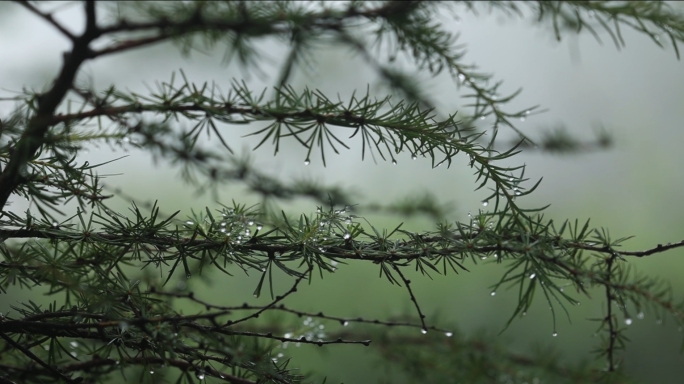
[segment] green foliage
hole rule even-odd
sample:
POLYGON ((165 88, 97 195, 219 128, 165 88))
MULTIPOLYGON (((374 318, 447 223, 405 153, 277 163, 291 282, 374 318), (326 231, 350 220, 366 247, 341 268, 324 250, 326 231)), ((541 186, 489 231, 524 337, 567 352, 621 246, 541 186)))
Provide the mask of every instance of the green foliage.
MULTIPOLYGON (((13 99, 18 107, 0 120, 0 290, 44 288, 55 301, 46 308, 29 301, 0 316, 0 382, 105 382, 129 377, 148 382, 165 375, 179 383, 213 380, 235 383, 296 383, 310 380, 278 353, 289 344, 376 344, 381 356, 399 363, 406 377, 429 382, 457 381, 548 380, 553 382, 630 381, 619 372, 619 351, 628 344, 620 323, 650 312, 684 326, 684 304, 674 298, 667 282, 635 272, 627 260, 684 246, 684 241, 637 252, 622 250, 626 238, 612 239, 608 230, 569 220, 558 223, 543 217, 544 206, 523 206, 518 199, 532 194, 542 180, 527 180, 524 165, 509 165, 519 153, 537 145, 514 124, 537 110, 506 111, 507 104, 519 93, 500 95, 501 82, 463 62, 466 51, 438 20, 441 13, 477 12, 480 2, 448 3, 415 1, 320 3, 288 2, 188 1, 158 2, 84 3, 86 25, 81 35, 71 33, 37 3, 17 3, 48 22, 73 43, 54 82, 43 93, 28 91, 13 99), (528 356, 514 354, 487 337, 468 339, 455 334, 453 327, 437 327, 424 312, 406 271, 415 270, 427 276, 455 274, 474 268, 487 259, 496 261, 503 274, 492 290, 514 288, 519 298, 507 326, 541 298, 556 316, 598 287, 605 293, 605 314, 596 320, 602 336, 596 350, 608 369, 592 363, 566 368, 547 351, 528 356), (401 164, 402 158, 429 158, 433 167, 456 165, 456 155, 465 154, 477 180, 474 188, 490 190, 483 209, 465 222, 443 221, 436 230, 416 233, 397 227, 392 230, 378 228, 359 215, 377 211, 446 219, 451 206, 438 204, 429 196, 379 204, 358 204, 349 190, 308 180, 279 180, 252 166, 250 154, 233 155, 235 144, 225 138, 224 126, 240 126, 259 141, 253 150, 269 145, 277 155, 284 139, 300 144, 305 165, 359 145, 362 157, 401 164), (259 39, 275 38, 290 44, 274 89, 254 91, 243 81, 235 81, 226 93, 213 84, 192 84, 182 72, 143 95, 113 86, 99 93, 75 81, 82 65, 89 60, 169 40, 188 55, 198 44, 209 50, 225 44, 227 62, 235 57, 243 69, 260 73, 259 39), (184 180, 202 192, 237 182, 262 199, 262 204, 249 207, 240 202, 202 210, 185 219, 164 212, 154 203, 146 213, 134 203, 127 214, 110 209, 96 166, 76 158, 92 142, 137 148, 179 169, 184 180), (314 274, 324 278, 352 261, 378 265, 380 276, 406 290, 417 315, 401 320, 338 317, 300 311, 284 304, 304 280, 314 285, 314 274), (295 67, 311 62, 322 45, 342 46, 359 55, 394 93, 376 98, 367 90, 345 99, 309 89, 297 91, 287 83, 295 67), (225 306, 197 297, 186 286, 210 269, 231 278, 236 270, 260 276, 253 295, 267 297, 267 304, 225 306), (465 88, 463 110, 441 116, 413 73, 399 69, 394 60, 403 53, 418 73, 434 77, 446 72, 458 88, 465 88), (298 332, 260 316, 277 312, 314 321, 381 325, 385 331, 298 332), (288 215, 276 203, 299 197, 310 198, 320 206, 315 214, 288 215), (11 195, 29 198, 35 208, 19 214, 8 208, 11 195), (496 141, 499 128, 511 129, 520 139, 511 146, 496 141), (287 275, 290 287, 283 293, 273 277, 287 275), (494 125, 481 131, 475 122, 489 116, 494 125), (201 144, 204 133, 220 146, 208 149, 201 144), (419 328, 424 335, 405 334, 393 328, 419 328), (72 200, 79 205, 75 214, 62 207, 72 200), (178 122, 190 122, 188 130, 179 129, 178 122)), ((684 16, 661 2, 567 2, 489 2, 491 10, 521 16, 531 12, 559 38, 565 33, 606 31, 619 48, 625 45, 620 28, 627 26, 650 36, 658 46, 668 37, 679 57, 677 44, 684 39, 684 16)), ((561 129, 540 139, 541 150, 571 152, 609 147, 610 135, 599 131, 597 144, 583 144, 561 129)))

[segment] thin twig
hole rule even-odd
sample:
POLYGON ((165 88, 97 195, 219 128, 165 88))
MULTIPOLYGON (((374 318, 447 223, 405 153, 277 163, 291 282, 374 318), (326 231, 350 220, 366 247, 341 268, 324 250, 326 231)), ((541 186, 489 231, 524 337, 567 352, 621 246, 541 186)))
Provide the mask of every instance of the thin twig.
MULTIPOLYGON (((223 306, 212 304, 206 301, 198 299, 193 294, 189 294, 174 292, 166 292, 154 290, 151 293, 163 296, 188 299, 209 309, 218 309, 234 311, 243 310, 259 310, 265 308, 269 310, 286 312, 301 317, 309 317, 338 322, 344 326, 354 323, 359 323, 379 325, 391 327, 406 327, 419 328, 423 329, 424 325, 406 322, 386 321, 375 319, 365 319, 361 317, 351 318, 332 316, 326 315, 322 312, 316 313, 296 310, 287 307, 283 304, 274 307, 258 306, 253 306, 246 303, 239 306, 223 306)), ((453 331, 432 326, 430 326, 426 329, 447 333, 453 331)))
POLYGON ((299 284, 304 278, 308 277, 311 271, 311 267, 309 269, 296 279, 293 285, 286 293, 281 296, 277 296, 271 303, 265 306, 256 312, 250 315, 234 321, 228 320, 225 325, 220 327, 223 328, 228 326, 232 326, 239 323, 244 322, 250 319, 259 317, 260 314, 273 307, 279 302, 283 300, 288 296, 296 291, 299 284))
POLYGON ((27 1, 25 0, 20 0, 16 2, 35 14, 42 18, 52 25, 73 42, 77 39, 72 33, 65 28, 54 19, 50 13, 44 13, 39 10, 27 1))
POLYGON ((425 322, 425 316, 422 312, 419 305, 417 300, 410 286, 411 282, 410 280, 405 278, 405 277, 399 268, 396 264, 392 264, 393 269, 397 272, 404 283, 412 301, 418 313, 422 326, 422 332, 427 334, 428 328, 425 322))

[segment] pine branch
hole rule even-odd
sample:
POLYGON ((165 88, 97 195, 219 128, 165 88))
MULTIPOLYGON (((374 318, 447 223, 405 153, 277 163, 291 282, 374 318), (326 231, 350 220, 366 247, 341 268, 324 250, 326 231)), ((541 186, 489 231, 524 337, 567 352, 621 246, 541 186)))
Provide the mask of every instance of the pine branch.
MULTIPOLYGON (((39 285, 58 300, 44 308, 30 300, 12 307, 12 314, 0 314, 2 382, 97 382, 136 367, 148 378, 157 369, 178 371, 178 383, 213 377, 230 383, 300 383, 306 378, 272 356, 276 348, 302 344, 314 346, 349 344, 370 346, 371 338, 345 327, 351 323, 433 330, 448 337, 386 335, 372 338, 385 357, 400 361, 408 373, 426 381, 511 381, 541 372, 555 382, 623 381, 617 361, 628 340, 619 322, 632 323, 631 307, 641 319, 644 309, 684 325, 684 307, 665 280, 635 273, 628 257, 647 257, 684 247, 684 240, 639 251, 620 251, 628 238, 612 239, 608 230, 565 220, 560 227, 540 214, 546 207, 530 208, 519 200, 533 193, 539 184, 528 185, 524 166, 510 165, 510 158, 534 144, 512 121, 527 118, 536 108, 509 113, 503 107, 519 94, 500 95, 501 82, 464 62, 466 51, 437 18, 453 5, 426 1, 321 3, 317 8, 295 2, 127 2, 120 7, 138 12, 136 17, 111 14, 94 2, 84 2, 84 33, 76 36, 36 3, 18 3, 73 42, 59 72, 44 94, 28 92, 11 99, 20 105, 0 121, 0 289, 5 294, 13 286, 29 291, 39 285), (459 152, 468 156, 467 166, 475 171, 475 189, 490 189, 482 205, 490 209, 469 215, 467 222, 445 222, 419 235, 401 228, 380 229, 356 214, 360 211, 426 212, 437 217, 446 210, 429 197, 392 204, 354 206, 348 190, 305 180, 282 181, 259 170, 247 158, 235 158, 226 131, 261 122, 265 126, 244 133, 259 139, 254 149, 270 144, 278 154, 283 139, 298 142, 306 165, 318 151, 325 166, 328 150, 338 154, 360 142, 362 155, 398 163, 403 155, 429 158, 433 167, 452 164, 459 152), (491 294, 504 287, 517 289, 517 305, 505 327, 541 298, 552 310, 554 337, 558 307, 570 316, 567 306, 597 287, 605 291, 605 314, 596 320, 604 334, 596 352, 607 360, 607 371, 600 374, 591 367, 567 368, 544 354, 528 356, 503 351, 490 341, 459 339, 449 330, 430 324, 413 289, 408 267, 426 277, 468 271, 484 264, 504 269, 491 294), (109 209, 96 165, 75 162, 85 145, 97 142, 138 148, 179 168, 184 179, 204 191, 226 182, 241 182, 266 203, 306 196, 331 207, 308 215, 274 217, 273 211, 234 203, 215 211, 206 208, 181 221, 178 211, 165 215, 154 202, 146 215, 134 204, 127 215, 109 209), (290 43, 271 99, 236 80, 226 94, 215 85, 190 83, 183 75, 179 86, 174 77, 145 94, 119 91, 114 85, 100 93, 74 83, 81 65, 88 60, 172 40, 185 54, 203 39, 209 49, 226 42, 228 59, 236 56, 243 69, 261 70, 257 40, 274 37, 290 43), (347 261, 378 265, 380 276, 406 289, 418 321, 336 316, 295 309, 284 301, 294 296, 304 278, 312 285, 314 270, 323 278, 344 268, 347 261), (353 50, 400 98, 365 95, 333 100, 321 91, 296 91, 286 83, 296 66, 311 64, 321 42, 353 50), (232 276, 234 270, 258 274, 255 297, 268 289, 271 302, 237 306, 197 299, 187 288, 188 280, 209 270, 232 276), (466 87, 465 121, 458 121, 455 113, 441 118, 416 75, 435 77, 446 71, 457 88, 466 87), (340 323, 342 331, 325 333, 263 321, 269 313, 306 318, 304 328, 319 321, 340 323), (21 215, 5 209, 11 196, 30 198, 32 207, 21 215), (521 140, 505 147, 495 140, 500 126, 509 126, 521 140), (398 54, 405 54, 418 73, 403 71, 393 62, 398 54), (69 91, 81 99, 76 109, 61 109, 69 91), (274 282, 280 275, 290 281, 290 288, 276 296, 274 282), (177 301, 203 306, 199 312, 185 313, 174 306, 177 301), (202 133, 216 137, 219 150, 199 145, 202 133), (489 116, 495 118, 493 126, 477 132, 473 124, 489 116), (71 217, 63 206, 73 200, 80 205, 71 217), (389 46, 389 60, 372 51, 389 46), (190 121, 191 128, 183 132, 173 124, 190 121), (160 272, 138 277, 138 268, 160 272), (520 378, 506 375, 523 369, 520 378), (91 359, 73 362, 80 355, 91 359)), ((684 41, 684 17, 667 4, 656 2, 526 2, 538 18, 552 27, 558 40, 566 30, 607 33, 619 49, 626 44, 620 31, 624 25, 650 37, 660 47, 662 35, 668 37, 679 58, 678 43, 684 41)), ((595 143, 580 142, 561 130, 542 136, 542 148, 566 153, 608 147, 611 138, 602 132, 595 143)), ((521 4, 513 2, 488 2, 489 8, 522 18, 521 4)), ((464 2, 468 11, 477 12, 480 2, 464 2)))

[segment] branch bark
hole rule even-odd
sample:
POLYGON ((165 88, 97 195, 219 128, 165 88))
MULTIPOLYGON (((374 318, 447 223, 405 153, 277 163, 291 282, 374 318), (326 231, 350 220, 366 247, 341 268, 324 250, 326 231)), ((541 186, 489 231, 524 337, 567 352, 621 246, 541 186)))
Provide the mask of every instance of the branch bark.
POLYGON ((7 165, 0 175, 0 207, 4 207, 11 194, 22 180, 21 171, 29 160, 33 158, 44 143, 44 138, 51 124, 53 114, 71 88, 81 64, 91 56, 90 42, 102 35, 96 24, 95 17, 94 2, 85 2, 87 22, 86 29, 83 34, 75 39, 72 50, 64 55, 64 60, 60 72, 50 89, 45 93, 37 97, 37 108, 34 115, 29 121, 25 130, 18 141, 7 165))

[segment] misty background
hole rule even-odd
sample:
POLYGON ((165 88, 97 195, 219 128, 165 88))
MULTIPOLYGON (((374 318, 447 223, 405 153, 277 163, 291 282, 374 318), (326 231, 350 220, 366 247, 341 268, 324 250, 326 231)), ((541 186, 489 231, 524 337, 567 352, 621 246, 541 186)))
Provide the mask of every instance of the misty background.
MULTIPOLYGON (((537 105, 548 111, 519 122, 518 127, 534 139, 562 124, 576 137, 593 140, 596 129, 603 127, 615 137, 615 146, 605 151, 574 155, 556 155, 527 151, 507 161, 509 165, 527 164, 526 176, 534 181, 545 178, 534 194, 519 200, 521 204, 534 207, 551 204, 545 215, 558 221, 591 218, 592 227, 607 227, 614 238, 635 235, 623 248, 638 250, 684 239, 684 150, 684 86, 684 68, 671 47, 659 48, 646 36, 623 29, 626 47, 618 51, 607 34, 601 33, 602 45, 589 34, 565 33, 559 43, 548 25, 537 25, 533 19, 487 12, 483 7, 478 17, 460 7, 459 21, 446 21, 450 30, 462 34, 458 42, 467 44, 466 64, 474 63, 504 82, 500 93, 506 96, 522 86, 523 92, 503 109, 516 112, 537 105)), ((314 155, 305 167, 306 152, 293 140, 286 141, 276 157, 268 144, 253 153, 256 167, 284 180, 293 177, 306 177, 356 190, 360 203, 389 201, 428 190, 441 202, 453 202, 456 208, 450 221, 466 221, 468 212, 477 212, 487 191, 473 192, 475 179, 464 155, 456 158, 451 168, 432 168, 429 159, 411 160, 409 152, 397 157, 398 164, 361 158, 358 140, 338 156, 327 150, 327 167, 314 155)), ((145 84, 170 81, 172 73, 182 69, 193 83, 215 82, 226 92, 233 79, 243 80, 245 73, 236 64, 223 64, 224 49, 183 57, 171 44, 166 43, 102 58, 83 65, 79 79, 100 91, 113 84, 145 95, 145 84)), ((467 335, 484 328, 498 333, 516 306, 516 292, 499 292, 491 298, 490 289, 504 271, 501 265, 486 264, 468 265, 472 272, 429 278, 413 276, 415 294, 429 318, 438 311, 442 324, 454 324, 467 335)), ((62 53, 71 46, 56 30, 18 5, 0 2, 0 97, 10 97, 24 89, 41 90, 48 86, 60 68, 62 53)), ((296 309, 349 317, 385 318, 412 310, 406 291, 378 278, 378 266, 349 264, 323 280, 318 279, 287 300, 296 309)), ((79 158, 94 164, 129 155, 99 169, 99 174, 113 174, 104 183, 135 197, 137 202, 158 200, 162 211, 220 208, 211 194, 197 195, 196 190, 181 181, 178 171, 161 162, 155 165, 147 153, 102 145, 79 158)), ((525 352, 537 345, 552 345, 570 362, 595 358, 589 351, 599 343, 593 336, 596 324, 585 319, 603 316, 602 295, 597 293, 595 301, 575 295, 582 305, 569 308, 572 322, 559 315, 555 338, 549 309, 541 295, 527 316, 516 320, 502 336, 514 351, 525 352)), ((669 320, 658 326, 656 316, 647 312, 644 320, 634 320, 626 335, 632 340, 623 356, 627 372, 644 382, 677 383, 684 374, 684 356, 679 352, 684 334, 669 320)), ((290 81, 295 89, 312 88, 346 100, 355 90, 385 96, 372 69, 347 50, 330 47, 316 51, 314 68, 296 71, 290 81)), ((294 365, 328 374, 330 382, 375 383, 383 374, 372 348, 335 344, 323 349, 311 345, 288 349, 294 365)), ((683 294, 684 251, 678 250, 641 259, 627 259, 639 272, 671 281, 676 298, 683 294)), ((232 305, 251 300, 258 277, 213 275, 214 283, 193 288, 199 297, 222 297, 220 304, 232 305)), ((261 68, 268 74, 264 79, 252 74, 246 79, 255 92, 274 84, 288 48, 278 41, 265 41, 259 47, 266 58, 261 68)), ((433 79, 418 73, 425 81, 425 89, 443 114, 457 112, 466 102, 448 77, 433 79)), ((434 230, 432 219, 366 215, 377 227, 391 228, 403 221, 407 230, 434 230)), ((226 137, 237 152, 253 147, 258 139, 241 137, 254 131, 256 126, 223 126, 226 137)), ((76 32, 82 28, 82 8, 64 5, 56 18, 76 32)), ((239 185, 219 192, 219 202, 255 203, 257 198, 242 195, 239 185)), ((27 298, 44 302, 27 292, 14 291, 0 297, 0 312, 27 298)), ((317 204, 307 199, 282 206, 290 212, 314 213, 317 204)), ((11 210, 18 212, 27 208, 27 203, 13 196, 11 210)), ((130 201, 118 199, 109 203, 123 213, 130 205, 130 201)), ((0 115, 6 115, 13 106, 11 102, 0 102, 0 115)))

